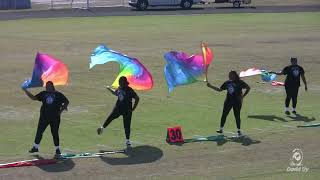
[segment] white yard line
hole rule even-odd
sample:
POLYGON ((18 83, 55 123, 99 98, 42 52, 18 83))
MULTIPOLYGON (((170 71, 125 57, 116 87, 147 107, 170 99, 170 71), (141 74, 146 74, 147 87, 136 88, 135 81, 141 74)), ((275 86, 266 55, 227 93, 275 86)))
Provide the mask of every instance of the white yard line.
POLYGON ((108 148, 113 148, 110 146, 101 144, 97 144, 98 147, 104 147, 110 149, 108 148))
POLYGON ((294 128, 298 128, 296 126, 288 125, 284 124, 284 125, 281 126, 283 127, 294 128))
POLYGON ((264 133, 265 129, 255 128, 251 128, 254 130, 263 131, 264 133))
POLYGON ((70 149, 70 148, 63 147, 62 149, 66 151, 73 152, 79 152, 79 150, 70 149))

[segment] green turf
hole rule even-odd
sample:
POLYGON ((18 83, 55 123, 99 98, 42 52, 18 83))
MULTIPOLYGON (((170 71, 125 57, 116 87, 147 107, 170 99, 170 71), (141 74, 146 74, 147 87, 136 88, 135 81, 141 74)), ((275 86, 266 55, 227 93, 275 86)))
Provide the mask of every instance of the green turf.
MULTIPOLYGON (((153 90, 146 92, 138 92, 141 97, 141 102, 133 117, 132 132, 132 140, 137 143, 150 144, 166 149, 172 148, 165 144, 166 127, 182 125, 185 138, 190 138, 195 135, 208 136, 213 135, 219 124, 225 93, 218 93, 209 89, 201 82, 188 86, 176 88, 169 98, 167 95, 167 89, 163 73, 164 60, 161 56, 169 50, 182 50, 190 53, 199 53, 199 42, 204 41, 214 50, 215 58, 209 70, 209 81, 218 86, 226 79, 229 71, 245 69, 253 66, 275 70, 279 70, 287 64, 291 56, 297 56, 305 69, 310 91, 304 92, 301 87, 298 110, 303 117, 295 120, 283 114, 284 89, 256 83, 260 77, 248 78, 244 80, 252 87, 252 91, 244 101, 242 116, 242 126, 245 133, 254 134, 260 129, 275 131, 285 130, 290 126, 295 127, 309 120, 313 123, 319 122, 320 74, 319 70, 320 20, 320 13, 283 13, 281 14, 240 14, 216 15, 122 17, 35 19, 0 22, 0 52, 1 56, 0 77, 0 126, 1 130, 0 143, 0 156, 24 155, 32 145, 39 114, 40 103, 29 100, 19 88, 20 84, 31 75, 35 55, 37 51, 48 53, 64 61, 70 67, 70 84, 66 87, 57 87, 71 100, 69 112, 63 114, 60 132, 62 147, 76 151, 97 151, 103 145, 116 148, 123 147, 124 135, 121 119, 114 121, 101 137, 96 135, 96 129, 103 121, 114 105, 116 98, 102 88, 106 83, 110 85, 117 74, 118 66, 113 63, 98 66, 88 71, 88 59, 92 50, 100 43, 106 43, 110 48, 140 59, 153 74, 155 86, 153 90)), ((51 136, 48 129, 45 134, 40 148, 43 153, 51 153, 53 148, 51 136)), ((225 127, 227 131, 235 131, 234 119, 231 112, 225 127)), ((33 93, 38 93, 41 89, 32 89, 33 93)))

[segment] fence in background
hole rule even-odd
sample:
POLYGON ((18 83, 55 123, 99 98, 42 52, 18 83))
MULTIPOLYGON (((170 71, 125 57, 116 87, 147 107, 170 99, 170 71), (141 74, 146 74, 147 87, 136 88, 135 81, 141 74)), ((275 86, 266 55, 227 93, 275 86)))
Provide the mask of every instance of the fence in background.
POLYGON ((128 6, 128 0, 31 0, 33 4, 36 4, 44 6, 48 6, 48 9, 52 9, 71 8, 75 8, 88 9, 94 7, 111 7, 128 6))
POLYGON ((0 0, 0 9, 5 9, 3 10, 12 9, 27 9, 31 8, 31 4, 30 0, 0 0))

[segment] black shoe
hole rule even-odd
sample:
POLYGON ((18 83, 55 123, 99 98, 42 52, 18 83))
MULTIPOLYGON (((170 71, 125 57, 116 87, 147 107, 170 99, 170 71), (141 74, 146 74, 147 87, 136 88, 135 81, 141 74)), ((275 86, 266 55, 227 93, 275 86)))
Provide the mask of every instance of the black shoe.
POLYGON ((60 149, 56 149, 56 155, 59 155, 60 157, 61 153, 60 149))
POLYGON ((238 137, 242 137, 244 135, 240 132, 242 131, 237 131, 237 133, 238 137))
POLYGON ((132 144, 130 140, 126 140, 126 144, 127 148, 132 148, 132 144))
POLYGON ((39 152, 38 148, 32 147, 31 151, 30 149, 29 152, 30 153, 32 153, 39 152))
POLYGON ((297 114, 297 112, 296 111, 292 111, 293 114, 297 114))
POLYGON ((222 134, 223 132, 223 130, 219 129, 221 130, 217 130, 216 132, 222 134))
POLYGON ((101 127, 100 126, 97 130, 97 134, 100 135, 103 133, 103 128, 101 127))
POLYGON ((285 113, 286 115, 290 115, 290 112, 289 111, 285 111, 285 113))

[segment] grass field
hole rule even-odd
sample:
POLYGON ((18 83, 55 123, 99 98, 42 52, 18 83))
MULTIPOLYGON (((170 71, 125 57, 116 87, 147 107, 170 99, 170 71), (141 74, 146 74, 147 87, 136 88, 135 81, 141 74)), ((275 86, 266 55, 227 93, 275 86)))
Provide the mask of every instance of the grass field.
MULTIPOLYGON (((106 43, 110 48, 139 58, 152 73, 155 81, 154 89, 148 92, 139 92, 142 102, 133 116, 132 139, 138 153, 133 157, 122 156, 76 160, 49 166, 0 170, 0 179, 32 179, 36 177, 55 179, 119 179, 291 179, 317 179, 320 175, 319 128, 299 129, 295 126, 310 122, 319 124, 320 74, 320 50, 320 13, 283 13, 281 14, 239 14, 217 15, 124 17, 36 19, 10 21, 0 21, 0 52, 1 56, 0 97, 0 162, 32 158, 26 152, 32 146, 39 114, 40 103, 29 100, 19 88, 20 84, 31 75, 35 55, 37 51, 48 53, 64 61, 70 68, 70 84, 66 87, 58 87, 71 101, 69 111, 63 115, 60 131, 61 137, 61 144, 65 151, 80 152, 95 152, 102 149, 106 150, 123 148, 124 142, 124 134, 121 120, 114 121, 102 136, 97 136, 95 130, 103 121, 114 105, 116 98, 107 92, 103 86, 112 83, 118 72, 118 64, 109 64, 98 66, 92 70, 88 71, 88 59, 91 52, 99 43, 106 43), (298 109, 301 117, 287 116, 283 114, 284 89, 256 83, 260 77, 244 79, 253 89, 245 100, 242 113, 242 129, 255 143, 249 145, 229 141, 223 144, 212 142, 192 143, 181 146, 171 146, 165 143, 166 127, 182 125, 185 139, 198 135, 206 136, 214 135, 219 125, 225 93, 216 93, 207 88, 204 83, 197 83, 189 86, 176 88, 169 98, 167 95, 167 88, 163 73, 164 60, 162 55, 169 50, 182 50, 191 53, 199 52, 199 41, 205 41, 214 50, 215 58, 209 70, 209 81, 218 86, 225 81, 230 70, 241 70, 252 66, 276 70, 280 70, 289 63, 290 56, 296 56, 306 71, 306 76, 309 83, 309 91, 300 90, 298 109), (293 148, 301 148, 304 153, 304 166, 310 168, 309 173, 286 173, 293 148)), ((41 154, 50 157, 53 152, 53 142, 48 128, 41 144, 41 154)), ((234 114, 230 113, 225 130, 235 132, 234 114)), ((32 89, 33 93, 39 93, 40 89, 32 89)))

